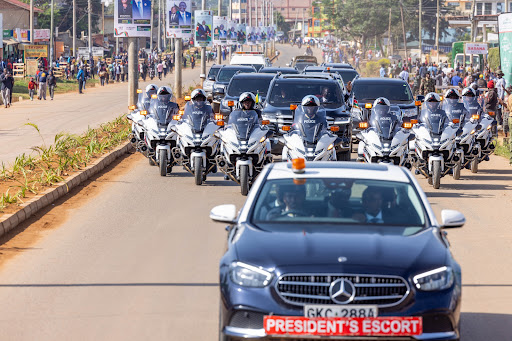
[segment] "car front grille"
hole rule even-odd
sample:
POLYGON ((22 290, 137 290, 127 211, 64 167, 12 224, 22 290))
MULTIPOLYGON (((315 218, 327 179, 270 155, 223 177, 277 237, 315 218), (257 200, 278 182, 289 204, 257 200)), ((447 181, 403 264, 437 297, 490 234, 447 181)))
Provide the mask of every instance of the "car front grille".
POLYGON ((398 276, 366 275, 346 274, 285 274, 280 277, 275 286, 278 294, 287 303, 301 306, 309 304, 338 304, 331 299, 329 293, 329 289, 332 283, 338 279, 342 278, 350 281, 355 286, 356 292, 353 300, 348 304, 369 304, 376 305, 380 308, 394 306, 400 303, 406 298, 409 293, 409 287, 406 281, 402 278, 398 276))

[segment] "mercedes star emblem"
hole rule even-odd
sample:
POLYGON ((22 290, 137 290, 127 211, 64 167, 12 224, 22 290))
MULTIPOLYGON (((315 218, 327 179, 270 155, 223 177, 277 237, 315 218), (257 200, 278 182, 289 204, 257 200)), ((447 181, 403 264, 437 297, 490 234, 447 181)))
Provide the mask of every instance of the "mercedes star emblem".
POLYGON ((356 290, 352 282, 344 278, 340 278, 332 282, 329 289, 329 293, 331 298, 335 303, 342 304, 347 304, 353 301, 355 296, 356 290))

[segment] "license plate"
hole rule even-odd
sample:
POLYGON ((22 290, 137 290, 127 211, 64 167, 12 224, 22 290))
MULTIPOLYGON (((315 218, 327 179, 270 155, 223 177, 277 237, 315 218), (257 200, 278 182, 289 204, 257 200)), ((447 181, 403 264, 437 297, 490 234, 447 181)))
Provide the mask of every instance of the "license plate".
POLYGON ((338 317, 357 317, 361 318, 370 317, 378 317, 378 309, 376 305, 349 305, 345 306, 333 305, 304 305, 304 316, 309 318, 320 317, 325 317, 329 318, 338 317))

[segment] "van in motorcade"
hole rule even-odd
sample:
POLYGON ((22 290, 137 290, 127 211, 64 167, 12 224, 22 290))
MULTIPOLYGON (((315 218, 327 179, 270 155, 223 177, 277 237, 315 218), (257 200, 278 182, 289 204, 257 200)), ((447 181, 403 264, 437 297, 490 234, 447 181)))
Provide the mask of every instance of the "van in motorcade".
POLYGON ((257 52, 235 52, 232 56, 230 61, 230 65, 249 66, 254 67, 257 71, 264 67, 272 66, 271 65, 269 58, 265 57, 263 53, 257 52))
POLYGON ((297 68, 300 72, 302 72, 306 66, 317 66, 318 64, 317 58, 314 56, 297 56, 292 59, 291 63, 286 65, 286 66, 293 67, 297 68))
POLYGON ((256 69, 251 66, 224 65, 220 69, 213 86, 213 101, 212 105, 214 112, 219 112, 220 107, 220 103, 225 94, 225 89, 229 83, 231 79, 235 74, 240 72, 247 73, 255 73, 256 69))

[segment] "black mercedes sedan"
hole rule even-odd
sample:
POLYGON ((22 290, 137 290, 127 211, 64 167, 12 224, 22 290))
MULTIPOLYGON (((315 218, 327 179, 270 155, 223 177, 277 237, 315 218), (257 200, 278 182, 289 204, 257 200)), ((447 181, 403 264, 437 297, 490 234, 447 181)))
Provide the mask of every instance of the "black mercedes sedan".
POLYGON ((290 162, 272 164, 265 167, 251 189, 244 206, 238 212, 234 205, 216 206, 210 213, 211 220, 229 224, 227 250, 220 262, 220 307, 219 340, 335 339, 340 340, 460 340, 461 268, 450 252, 446 229, 460 227, 466 222, 464 216, 455 210, 442 210, 442 223, 437 221, 425 194, 408 169, 391 165, 344 162, 306 162, 302 159, 295 159, 290 162))

